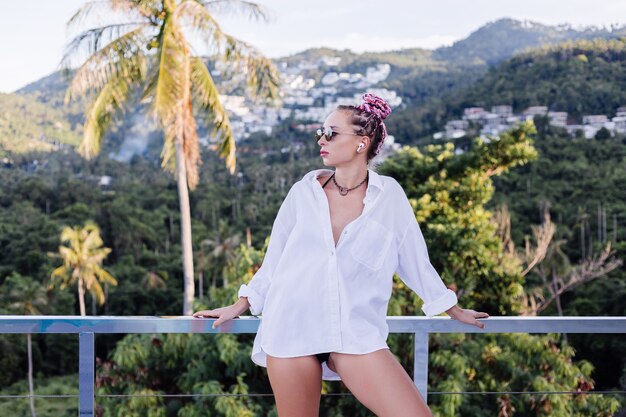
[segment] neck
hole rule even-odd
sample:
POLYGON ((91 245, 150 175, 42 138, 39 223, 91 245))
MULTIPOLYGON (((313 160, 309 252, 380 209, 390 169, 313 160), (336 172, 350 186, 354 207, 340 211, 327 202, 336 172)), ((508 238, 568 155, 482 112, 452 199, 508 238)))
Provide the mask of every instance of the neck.
POLYGON ((355 186, 360 183, 367 175, 368 169, 367 165, 354 165, 347 167, 336 167, 335 172, 335 179, 342 187, 351 188, 355 186))

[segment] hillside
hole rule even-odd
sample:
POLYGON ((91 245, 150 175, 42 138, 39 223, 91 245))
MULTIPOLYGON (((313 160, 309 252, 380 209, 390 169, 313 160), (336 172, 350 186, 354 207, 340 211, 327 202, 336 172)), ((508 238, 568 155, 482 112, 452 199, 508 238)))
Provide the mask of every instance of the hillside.
MULTIPOLYGON (((363 73, 368 69, 383 63, 390 66, 389 75, 375 86, 395 92, 402 100, 402 105, 388 121, 399 142, 410 143, 441 128, 445 121, 459 114, 464 106, 510 103, 517 107, 533 104, 539 101, 576 115, 586 112, 604 112, 622 102, 621 88, 614 88, 613 82, 600 83, 597 77, 613 77, 623 69, 619 64, 611 71, 611 63, 622 58, 611 55, 606 59, 591 52, 587 55, 584 48, 603 47, 595 41, 577 47, 582 49, 575 64, 563 58, 549 58, 551 49, 528 53, 504 62, 520 51, 533 47, 567 41, 572 45, 571 40, 594 37, 609 38, 626 35, 626 28, 599 29, 595 28, 576 29, 566 26, 550 26, 510 19, 501 19, 485 25, 451 46, 434 50, 415 48, 383 52, 354 53, 348 50, 339 51, 327 48, 311 49, 275 60, 277 64, 297 68, 304 79, 313 79, 318 86, 323 76, 329 72, 363 73), (326 57, 339 58, 337 63, 320 64, 326 57), (586 66, 582 64, 583 54, 589 59, 586 66), (523 87, 530 83, 538 88, 527 89, 523 87), (584 97, 587 104, 581 104, 578 97, 584 97), (587 86, 578 89, 580 82, 587 86)), ((0 113, 10 114, 15 100, 28 107, 27 102, 42 105, 14 116, 0 131, 0 145, 6 150, 20 152, 31 149, 52 149, 36 138, 52 137, 63 142, 74 143, 81 124, 84 102, 75 102, 66 107, 63 103, 68 77, 59 71, 34 82, 19 90, 14 96, 22 98, 9 101, 7 94, 0 103, 0 113), (63 134, 49 128, 57 125, 59 121, 66 122, 69 130, 63 134)), ((127 130, 144 120, 130 105, 131 110, 124 115, 127 130)), ((350 96, 363 90, 355 85, 340 87, 336 96, 350 96)), ((117 152, 124 139, 118 136, 114 142, 105 141, 106 151, 117 152)), ((226 94, 241 94, 237 91, 221 90, 226 94)), ((138 126, 142 131, 149 128, 138 126)))
POLYGON ((12 153, 21 153, 33 151, 50 151, 78 144, 80 140, 80 126, 71 126, 63 109, 43 104, 30 95, 0 94, 0 158, 12 153))
POLYGON ((485 76, 471 86, 443 97, 431 98, 423 107, 410 107, 395 113, 390 119, 389 129, 407 142, 414 143, 420 139, 429 140, 428 135, 442 128, 446 121, 461 117, 465 107, 481 106, 487 109, 494 105, 505 104, 512 105, 514 112, 520 112, 528 106, 537 105, 548 106, 549 110, 568 112, 570 118, 578 122, 583 114, 605 114, 613 117, 618 106, 626 105, 626 80, 623 76, 626 71, 626 40, 595 40, 570 41, 556 46, 547 46, 520 54, 490 69, 485 76))

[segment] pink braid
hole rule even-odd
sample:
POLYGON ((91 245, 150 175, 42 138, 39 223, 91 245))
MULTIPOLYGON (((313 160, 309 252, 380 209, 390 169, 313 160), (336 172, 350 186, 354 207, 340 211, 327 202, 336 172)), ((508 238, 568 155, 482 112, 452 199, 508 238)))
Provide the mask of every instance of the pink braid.
POLYGON ((391 108, 385 100, 371 93, 365 93, 362 97, 363 102, 357 108, 369 114, 377 119, 377 125, 374 132, 378 126, 382 126, 382 137, 375 152, 377 156, 380 152, 387 134, 386 127, 383 120, 391 113, 391 108))

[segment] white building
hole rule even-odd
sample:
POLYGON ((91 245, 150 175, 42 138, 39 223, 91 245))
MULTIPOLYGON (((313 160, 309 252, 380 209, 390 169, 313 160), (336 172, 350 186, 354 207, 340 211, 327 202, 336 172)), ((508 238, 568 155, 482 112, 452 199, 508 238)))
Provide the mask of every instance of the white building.
POLYGON ((332 85, 336 84, 339 80, 339 76, 340 75, 335 72, 331 72, 327 73, 322 77, 321 82, 324 85, 332 85))
POLYGON ((513 113, 512 106, 508 105, 496 105, 491 107, 491 113, 496 114, 504 118, 504 120, 509 117, 513 115, 513 113))
POLYGON ((320 65, 329 66, 338 66, 341 61, 341 57, 331 56, 323 56, 318 59, 317 63, 320 65))
POLYGON ((584 115, 583 118, 583 125, 589 125, 594 127, 598 129, 602 128, 608 121, 608 117, 605 115, 584 115))
POLYGON ((465 108, 464 111, 463 119, 468 120, 477 120, 483 117, 486 113, 483 107, 471 107, 469 108, 465 108))
POLYGON ((550 125, 560 127, 564 127, 567 125, 567 121, 568 113, 566 112, 559 112, 551 111, 547 113, 550 120, 550 125))
POLYGON ((617 116, 612 118, 612 121, 614 125, 614 129, 616 133, 621 134, 626 134, 626 111, 624 116, 617 116))
POLYGON ((548 109, 547 106, 531 106, 529 107, 523 111, 523 115, 528 116, 542 115, 546 115, 548 113, 548 109))
POLYGON ((380 82, 384 80, 389 76, 391 68, 389 64, 379 64, 375 67, 369 67, 366 69, 366 73, 365 77, 368 83, 372 85, 380 82))

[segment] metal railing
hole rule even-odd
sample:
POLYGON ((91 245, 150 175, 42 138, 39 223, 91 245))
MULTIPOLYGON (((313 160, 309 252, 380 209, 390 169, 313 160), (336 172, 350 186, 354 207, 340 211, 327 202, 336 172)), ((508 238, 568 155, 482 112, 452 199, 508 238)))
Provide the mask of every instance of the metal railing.
MULTIPOLYGON (((213 319, 200 319, 189 317, 118 317, 96 316, 88 317, 66 316, 0 316, 0 333, 27 334, 41 333, 46 334, 79 334, 79 416, 94 416, 95 395, 95 369, 94 338, 96 334, 141 334, 164 333, 256 333, 260 322, 258 317, 242 316, 225 323, 216 329, 212 328, 213 319)), ((428 364, 428 342, 430 333, 532 333, 536 334, 559 333, 610 333, 626 333, 626 317, 492 317, 482 320, 486 326, 482 329, 461 323, 448 317, 437 317, 387 316, 390 333, 412 333, 414 337, 414 382, 424 399, 427 400, 428 364)))

